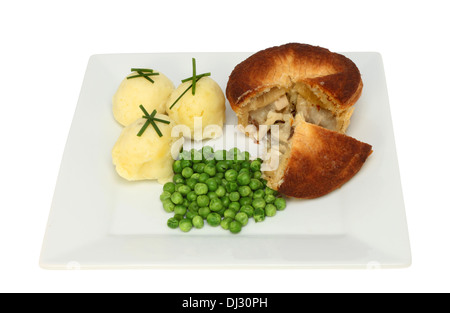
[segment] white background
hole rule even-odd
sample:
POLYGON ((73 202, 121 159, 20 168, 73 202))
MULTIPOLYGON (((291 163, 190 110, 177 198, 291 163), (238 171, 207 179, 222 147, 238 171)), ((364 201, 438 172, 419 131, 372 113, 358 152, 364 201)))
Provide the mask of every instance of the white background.
POLYGON ((298 1, 233 1, 132 1, 2 1, 0 5, 0 148, 0 292, 309 292, 413 292, 450 291, 450 204, 448 119, 450 114, 450 78, 449 23, 447 1, 298 1), (292 41, 320 45, 334 51, 378 51, 383 55, 395 133, 413 256, 413 266, 407 269, 395 270, 189 270, 47 271, 39 268, 38 259, 60 163, 88 59, 91 54, 137 52, 253 51, 292 41))

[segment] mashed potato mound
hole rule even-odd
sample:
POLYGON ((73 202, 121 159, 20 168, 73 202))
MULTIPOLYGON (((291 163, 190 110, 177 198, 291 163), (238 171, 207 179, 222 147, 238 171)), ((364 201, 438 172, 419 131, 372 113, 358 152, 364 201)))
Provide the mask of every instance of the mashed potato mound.
MULTIPOLYGON (((142 104, 150 114, 155 108, 158 113, 165 113, 165 103, 175 88, 173 83, 163 74, 158 71, 159 75, 149 77, 155 82, 153 83, 149 82, 146 78, 140 77, 129 79, 125 78, 119 86, 117 91, 113 97, 113 113, 116 120, 125 127, 144 115, 142 111, 138 106, 142 104)), ((136 75, 137 75, 137 72, 133 72, 126 77, 136 75)))
POLYGON ((133 123, 124 128, 120 136, 114 146, 112 152, 112 160, 118 174, 129 181, 157 179, 159 183, 164 183, 170 180, 173 175, 172 165, 174 161, 171 152, 172 143, 179 138, 171 138, 171 131, 175 123, 168 116, 160 114, 156 114, 156 118, 162 119, 170 121, 170 124, 155 122, 163 135, 161 138, 150 124, 142 135, 138 138, 137 134, 145 123, 146 119, 142 118, 138 119, 133 123))
POLYGON ((169 116, 179 125, 186 125, 191 131, 190 137, 199 140, 212 137, 204 134, 205 128, 210 125, 218 125, 221 129, 225 121, 225 97, 223 92, 219 85, 212 79, 208 77, 202 77, 196 84, 196 88, 195 95, 192 95, 191 89, 182 96, 172 109, 169 108, 175 101, 192 83, 191 81, 183 83, 172 93, 166 105, 166 109, 169 116), (200 117, 202 121, 201 131, 196 132, 201 136, 194 136, 194 117, 200 117))

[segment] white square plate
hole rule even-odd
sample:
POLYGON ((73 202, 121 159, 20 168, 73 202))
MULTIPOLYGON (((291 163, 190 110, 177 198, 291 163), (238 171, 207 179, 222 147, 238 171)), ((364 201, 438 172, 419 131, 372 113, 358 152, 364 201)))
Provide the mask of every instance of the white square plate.
MULTIPOLYGON (((347 134, 372 145, 374 152, 358 174, 341 188, 323 197, 312 200, 289 200, 285 210, 261 223, 250 222, 238 235, 206 225, 202 230, 193 229, 188 234, 168 228, 165 221, 172 216, 163 210, 159 198, 163 186, 151 181, 129 183, 116 174, 111 161, 111 150, 122 129, 113 118, 111 99, 122 79, 128 74, 131 67, 152 67, 166 74, 176 85, 191 73, 191 58, 196 57, 198 73, 210 72, 224 91, 229 75, 234 67, 251 53, 188 53, 95 55, 90 58, 60 169, 41 254, 40 265, 48 269, 139 268, 171 267, 228 268, 396 268, 409 266, 411 262, 410 248, 390 111, 382 59, 378 53, 365 52, 361 53, 343 53, 355 62, 361 71, 364 84, 362 96, 358 102, 347 134)), ((235 140, 217 140, 212 144, 217 148, 230 148, 241 138, 239 133, 235 140)), ((227 102, 227 124, 236 125, 236 118, 227 102)))

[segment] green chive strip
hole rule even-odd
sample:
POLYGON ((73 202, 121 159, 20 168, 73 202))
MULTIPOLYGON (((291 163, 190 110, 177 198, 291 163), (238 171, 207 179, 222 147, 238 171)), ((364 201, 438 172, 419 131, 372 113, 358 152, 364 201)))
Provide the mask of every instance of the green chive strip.
MULTIPOLYGON (((211 75, 210 71, 209 73, 205 73, 197 75, 196 74, 197 82, 200 78, 204 77, 209 76, 211 76, 211 75)), ((190 78, 183 79, 181 82, 183 83, 193 80, 193 77, 188 77, 190 78)))
POLYGON ((141 74, 130 76, 128 76, 127 79, 135 78, 140 77, 156 76, 160 74, 158 73, 143 73, 145 74, 141 74))
POLYGON ((153 127, 157 133, 159 137, 162 137, 163 136, 161 132, 157 126, 153 119, 148 119, 153 127))
POLYGON ((137 135, 139 137, 143 136, 142 135, 150 124, 151 120, 150 122, 150 119, 147 119, 147 120, 143 126, 140 130, 137 135))
POLYGON ((167 124, 170 124, 170 121, 158 119, 159 118, 155 118, 157 111, 155 110, 154 109, 151 115, 149 115, 145 108, 141 105, 140 106, 139 106, 145 115, 142 117, 147 119, 147 120, 137 135, 139 137, 143 134, 150 124, 151 124, 157 133, 159 137, 163 136, 160 130, 156 124, 155 121, 167 124))
POLYGON ((192 58, 193 74, 192 79, 193 77, 192 82, 192 95, 195 95, 196 85, 197 78, 196 77, 196 62, 195 58, 192 58))
POLYGON ((180 95, 170 107, 169 109, 172 109, 175 105, 188 90, 191 89, 193 85, 192 84, 180 95))
POLYGON ((141 104, 139 107, 144 113, 147 118, 149 115, 149 114, 143 105, 141 104))
MULTIPOLYGON (((154 81, 150 78, 147 76, 141 76, 152 83, 154 83, 154 81)), ((143 75, 143 72, 139 71, 137 71, 138 74, 143 75)))
POLYGON ((137 73, 138 71, 145 72, 151 72, 155 71, 153 69, 139 68, 130 68, 132 69, 129 71, 134 72, 136 71, 137 73))

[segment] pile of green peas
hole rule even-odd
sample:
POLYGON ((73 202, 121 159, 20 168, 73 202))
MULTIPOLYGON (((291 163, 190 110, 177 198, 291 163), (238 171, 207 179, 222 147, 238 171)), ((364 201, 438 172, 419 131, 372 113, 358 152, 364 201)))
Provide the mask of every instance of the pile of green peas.
POLYGON ((186 232, 194 228, 200 229, 204 227, 205 222, 211 226, 216 227, 220 225, 223 229, 228 230, 232 233, 239 233, 243 227, 247 225, 251 217, 257 222, 263 222, 266 217, 272 217, 279 211, 285 210, 286 201, 274 190, 266 186, 267 181, 262 178, 261 167, 262 159, 251 160, 249 152, 241 152, 238 148, 214 151, 212 147, 206 146, 199 150, 193 149, 181 152, 179 159, 173 163, 173 170, 174 174, 173 181, 165 184, 160 198, 165 211, 175 215, 167 220, 168 227, 186 232))

